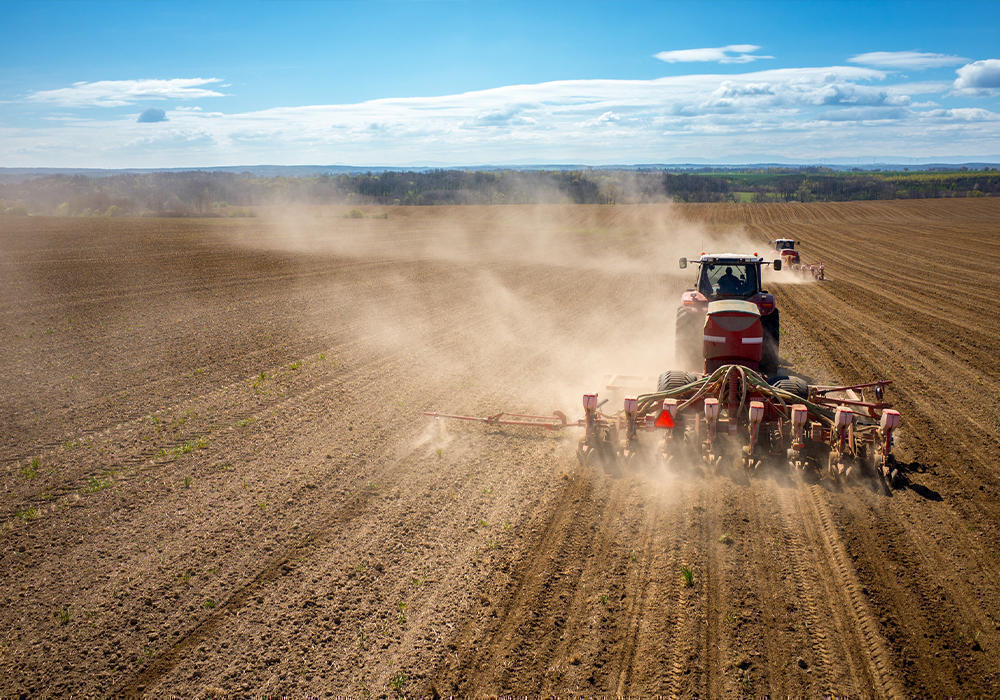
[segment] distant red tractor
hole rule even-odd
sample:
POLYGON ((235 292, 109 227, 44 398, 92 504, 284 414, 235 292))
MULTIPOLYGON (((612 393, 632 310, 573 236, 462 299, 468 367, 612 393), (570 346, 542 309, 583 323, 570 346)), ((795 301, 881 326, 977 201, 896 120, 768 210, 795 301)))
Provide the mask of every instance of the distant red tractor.
POLYGON ((697 260, 680 259, 680 268, 685 269, 689 262, 700 266, 696 287, 684 291, 677 311, 675 345, 677 362, 686 370, 695 370, 710 373, 722 365, 735 364, 747 367, 765 376, 774 375, 778 368, 778 351, 780 336, 780 316, 773 296, 761 287, 762 265, 772 265, 775 270, 781 270, 782 260, 768 261, 757 255, 725 254, 704 254, 697 260))
POLYGON ((794 248, 798 242, 792 239, 776 239, 771 242, 774 249, 778 254, 783 264, 789 269, 796 269, 800 264, 800 253, 794 248))

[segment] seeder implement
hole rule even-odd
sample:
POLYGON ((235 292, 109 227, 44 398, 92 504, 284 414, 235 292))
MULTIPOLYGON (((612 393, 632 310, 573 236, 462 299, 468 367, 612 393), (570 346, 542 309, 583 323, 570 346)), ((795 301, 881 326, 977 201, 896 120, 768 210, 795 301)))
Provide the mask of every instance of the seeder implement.
POLYGON ((878 479, 886 489, 899 478, 892 455, 893 435, 900 422, 899 413, 882 400, 888 380, 849 386, 817 386, 809 389, 807 398, 769 383, 753 369, 734 364, 721 366, 709 374, 676 388, 625 398, 622 409, 614 414, 604 414, 597 393, 583 395, 584 417, 572 423, 559 411, 550 417, 500 413, 485 418, 436 413, 425 415, 497 425, 555 429, 579 428, 585 431, 577 446, 577 457, 583 465, 599 466, 612 475, 642 465, 659 464, 668 468, 700 464, 713 471, 730 467, 752 473, 766 465, 786 466, 795 471, 810 470, 834 480, 849 479, 864 472, 878 479), (873 390, 876 401, 865 401, 864 390, 873 390))
MULTIPOLYGON (((770 383, 765 377, 778 370, 779 316, 774 297, 761 286, 763 268, 782 269, 782 260, 766 261, 756 253, 703 254, 697 259, 679 258, 682 270, 691 263, 699 268, 696 284, 683 293, 677 315, 675 356, 688 367, 663 373, 658 379, 656 392, 626 397, 620 411, 606 415, 596 392, 583 395, 584 417, 572 423, 559 411, 550 416, 499 413, 486 417, 431 413, 425 415, 504 426, 556 429, 579 428, 585 431, 577 446, 577 457, 584 465, 601 465, 608 473, 619 474, 624 468, 657 463, 666 468, 700 465, 712 471, 729 467, 751 474, 765 465, 785 466, 794 471, 808 470, 837 481, 864 473, 877 478, 885 489, 897 483, 899 473, 892 455, 893 436, 901 417, 884 399, 886 380, 848 386, 808 386, 802 378, 774 376, 770 383), (702 374, 691 374, 695 350, 700 350, 702 374)), ((774 242, 785 258, 799 259, 792 240, 784 239, 774 242)), ((613 394, 636 378, 616 374, 607 384, 613 394)))

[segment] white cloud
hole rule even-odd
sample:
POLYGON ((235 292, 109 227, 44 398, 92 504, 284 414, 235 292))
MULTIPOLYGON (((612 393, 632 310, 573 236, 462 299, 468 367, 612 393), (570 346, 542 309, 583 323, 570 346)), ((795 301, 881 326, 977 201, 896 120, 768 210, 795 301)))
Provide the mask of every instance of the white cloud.
POLYGON ((727 159, 750 153, 821 159, 870 152, 908 156, 1000 153, 1000 127, 993 112, 958 108, 944 110, 926 100, 917 105, 912 96, 945 94, 951 82, 892 82, 885 71, 853 65, 755 71, 739 74, 690 74, 647 80, 572 80, 506 86, 442 96, 382 98, 358 103, 280 107, 237 113, 170 108, 169 121, 154 125, 135 123, 135 114, 95 120, 83 118, 5 131, 0 124, 0 147, 8 156, 4 165, 34 165, 114 167, 155 164, 159 167, 267 163, 341 163, 372 165, 579 162, 593 163, 652 162, 689 158, 727 159))
POLYGON ((525 106, 519 105, 513 105, 508 108, 502 109, 493 109, 478 115, 474 118, 463 123, 467 127, 485 127, 494 128, 499 127, 508 128, 512 126, 536 124, 536 120, 523 114, 525 106))
POLYGON ((825 121, 832 121, 836 122, 843 121, 868 122, 872 121, 899 120, 909 115, 905 109, 898 107, 862 106, 860 107, 849 107, 842 109, 823 112, 818 118, 825 121))
POLYGON ((220 87, 221 80, 216 78, 176 78, 174 79, 149 79, 87 82, 77 82, 70 87, 39 91, 28 96, 27 100, 33 102, 51 103, 67 107, 82 106, 117 107, 134 104, 141 101, 171 99, 192 99, 224 96, 223 93, 202 86, 220 87))
POLYGON ((939 109, 927 111, 922 114, 922 118, 940 121, 965 122, 996 122, 1000 121, 1000 114, 985 109, 977 108, 954 108, 950 109, 939 109))
POLYGON ((825 85, 818 93, 822 105, 861 105, 870 106, 903 105, 907 104, 911 101, 907 95, 892 95, 887 90, 870 86, 843 82, 825 85))
POLYGON ((654 54, 655 58, 668 63, 695 62, 716 62, 725 64, 732 63, 748 63, 756 60, 773 58, 773 56, 752 55, 762 47, 748 44, 740 44, 714 48, 705 48, 664 51, 654 54))
POLYGON ((1000 91, 1000 59, 989 59, 972 62, 960 68, 956 71, 958 75, 954 83, 955 90, 965 94, 993 95, 1000 91))
POLYGON ((907 69, 918 70, 956 65, 965 62, 969 59, 953 55, 913 51, 876 51, 857 55, 849 58, 848 62, 879 67, 882 68, 903 70, 907 69))
POLYGON ((720 85, 713 93, 713 96, 720 98, 726 98, 755 96, 774 95, 774 86, 768 83, 746 83, 740 84, 727 80, 720 85))

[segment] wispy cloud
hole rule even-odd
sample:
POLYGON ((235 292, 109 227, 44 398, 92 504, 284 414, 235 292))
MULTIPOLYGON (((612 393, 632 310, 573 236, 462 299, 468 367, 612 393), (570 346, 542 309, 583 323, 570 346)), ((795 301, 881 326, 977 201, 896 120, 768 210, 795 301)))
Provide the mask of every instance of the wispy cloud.
POLYGON ((924 112, 921 116, 925 118, 943 122, 1000 122, 1000 115, 991 111, 979 108, 955 108, 951 109, 940 109, 924 112))
POLYGON ((905 119, 910 113, 906 110, 898 107, 884 106, 864 106, 860 107, 850 107, 839 110, 833 110, 820 113, 819 118, 826 121, 841 122, 845 121, 862 122, 897 120, 905 119))
POLYGON ((117 107, 131 105, 141 101, 171 99, 194 99, 225 96, 222 92, 204 86, 222 87, 220 78, 176 78, 174 79, 148 79, 86 82, 78 82, 69 87, 38 91, 29 95, 26 100, 33 102, 50 103, 70 107, 88 106, 109 107, 117 107))
POLYGON ((1000 92, 1000 59, 988 59, 967 64, 956 71, 958 75, 953 85, 956 91, 967 94, 973 94, 985 96, 994 95, 1000 92))
POLYGON ((968 59, 958 56, 945 54, 913 51, 878 51, 856 55, 848 59, 848 62, 882 68, 904 70, 920 70, 964 64, 968 59))
MULTIPOLYGON (((913 99, 921 95, 942 95, 955 88, 950 81, 909 82, 876 68, 851 65, 764 70, 733 74, 689 74, 646 80, 572 80, 513 85, 440 96, 384 98, 355 103, 279 107, 235 113, 202 111, 193 106, 169 109, 170 120, 154 126, 136 122, 136 113, 92 120, 87 112, 45 128, 0 131, 10 164, 49 164, 61 153, 57 165, 127 166, 152 162, 165 167, 246 163, 341 163, 394 165, 559 162, 613 163, 712 158, 722 161, 748 153, 769 153, 775 156, 822 159, 871 152, 904 156, 1000 153, 999 115, 988 109, 943 108, 937 103, 913 99)), ((991 65, 982 66, 959 70, 972 90, 992 89, 991 65)))
POLYGON ((740 44, 721 47, 688 49, 668 51, 662 51, 654 55, 655 58, 668 63, 699 62, 717 62, 723 64, 734 64, 747 63, 763 59, 773 59, 773 56, 754 55, 754 52, 760 50, 760 46, 748 44, 740 44))

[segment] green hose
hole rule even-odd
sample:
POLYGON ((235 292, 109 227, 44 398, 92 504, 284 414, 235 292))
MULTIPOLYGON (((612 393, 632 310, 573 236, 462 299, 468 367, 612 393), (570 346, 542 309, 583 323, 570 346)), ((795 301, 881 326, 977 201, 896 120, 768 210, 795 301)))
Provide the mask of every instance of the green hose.
MULTIPOLYGON (((678 413, 703 398, 714 396, 724 405, 730 373, 737 372, 740 378, 740 400, 737 413, 741 413, 745 405, 748 384, 780 406, 782 414, 790 418, 789 404, 804 404, 810 413, 820 418, 832 428, 835 422, 835 410, 809 401, 789 392, 772 386, 758 373, 748 368, 738 365, 724 365, 705 377, 677 388, 638 396, 638 415, 644 416, 652 412, 657 405, 665 399, 678 398, 687 394, 693 388, 697 387, 695 393, 678 406, 678 413)), ((864 432, 877 429, 876 425, 869 423, 860 425, 856 425, 855 429, 864 432)), ((869 417, 855 413, 856 416, 866 421, 872 421, 869 417)))

